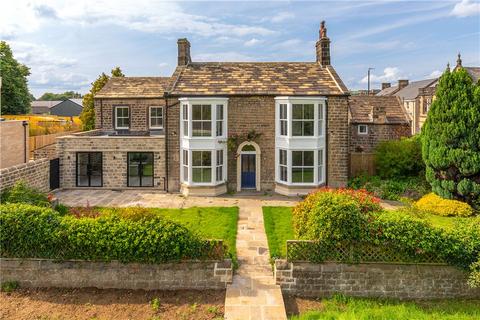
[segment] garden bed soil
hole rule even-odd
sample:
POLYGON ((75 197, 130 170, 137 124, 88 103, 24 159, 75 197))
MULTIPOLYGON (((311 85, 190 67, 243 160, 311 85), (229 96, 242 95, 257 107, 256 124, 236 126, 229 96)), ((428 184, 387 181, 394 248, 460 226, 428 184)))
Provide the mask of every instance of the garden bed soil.
POLYGON ((0 292, 0 319, 40 319, 45 320, 56 319, 113 319, 117 320, 130 319, 196 319, 200 320, 215 319, 223 319, 225 295, 225 290, 208 290, 198 291, 188 290, 166 291, 122 290, 111 289, 103 290, 93 288, 79 289, 68 289, 42 288, 40 289, 18 289, 10 293, 0 292), (152 301, 159 301, 153 304, 152 301))

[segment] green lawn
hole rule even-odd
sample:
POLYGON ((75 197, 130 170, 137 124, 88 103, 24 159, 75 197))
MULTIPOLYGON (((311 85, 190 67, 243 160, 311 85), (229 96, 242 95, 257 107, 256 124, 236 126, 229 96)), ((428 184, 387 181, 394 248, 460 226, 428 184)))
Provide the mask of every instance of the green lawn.
POLYGON ((263 207, 264 224, 268 242, 271 258, 279 258, 286 257, 286 240, 290 240, 294 239, 292 223, 292 208, 288 207, 263 207))
POLYGON ((311 311, 299 316, 294 316, 289 319, 294 320, 322 320, 326 319, 357 320, 425 320, 430 319, 453 320, 467 320, 480 319, 480 300, 447 300, 424 302, 407 302, 389 301, 377 299, 360 299, 336 297, 322 300, 318 311, 311 311))
MULTIPOLYGON (((144 208, 152 213, 158 214, 166 218, 182 225, 206 239, 223 239, 227 245, 229 253, 232 255, 234 262, 236 261, 236 241, 238 214, 238 207, 192 207, 194 208, 178 209, 144 208)), ((100 208, 102 212, 128 210, 128 208, 100 208)))

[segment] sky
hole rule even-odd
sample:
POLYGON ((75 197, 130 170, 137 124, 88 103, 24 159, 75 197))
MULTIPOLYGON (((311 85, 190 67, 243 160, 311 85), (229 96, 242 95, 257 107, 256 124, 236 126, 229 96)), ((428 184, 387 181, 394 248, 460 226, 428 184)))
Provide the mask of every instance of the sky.
POLYGON ((419 80, 439 76, 449 62, 454 65, 459 51, 465 66, 480 66, 480 0, 394 1, 225 1, 185 1, 167 2, 143 0, 0 0, 0 39, 10 44, 17 60, 31 68, 29 83, 30 90, 37 98, 45 92, 61 92, 72 90, 86 93, 98 75, 119 65, 127 76, 170 76, 176 67, 177 51, 176 39, 185 37, 190 40, 192 61, 315 61, 315 49, 320 21, 325 20, 331 42, 332 64, 350 90, 367 89, 366 76, 368 68, 373 68, 371 79, 372 88, 378 88, 382 82, 395 82, 399 79, 419 80))

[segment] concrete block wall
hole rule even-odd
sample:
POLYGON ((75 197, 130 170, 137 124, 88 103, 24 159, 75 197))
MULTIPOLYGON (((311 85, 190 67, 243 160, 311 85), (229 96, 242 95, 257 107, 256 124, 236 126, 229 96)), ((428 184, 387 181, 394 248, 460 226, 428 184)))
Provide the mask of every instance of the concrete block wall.
POLYGON ((31 187, 44 192, 48 192, 50 189, 49 179, 50 175, 50 164, 49 159, 40 159, 2 169, 0 171, 0 193, 7 188, 14 186, 16 182, 21 180, 31 187))
POLYGON ((466 272, 452 266, 442 265, 375 264, 312 263, 306 262, 288 262, 284 260, 275 260, 275 276, 276 282, 281 288, 284 293, 309 297, 327 297, 339 292, 348 296, 363 297, 376 297, 400 299, 434 299, 457 298, 480 298, 480 288, 473 289, 468 286, 467 281, 468 276, 466 272))
POLYGON ((217 261, 187 261, 179 263, 151 264, 130 263, 126 264, 118 262, 96 262, 72 260, 62 262, 46 259, 26 259, 0 258, 0 267, 2 274, 1 282, 17 281, 21 287, 49 287, 72 288, 93 287, 103 289, 128 289, 161 290, 194 289, 198 290, 209 289, 225 289, 228 283, 231 283, 233 274, 231 260, 217 261))

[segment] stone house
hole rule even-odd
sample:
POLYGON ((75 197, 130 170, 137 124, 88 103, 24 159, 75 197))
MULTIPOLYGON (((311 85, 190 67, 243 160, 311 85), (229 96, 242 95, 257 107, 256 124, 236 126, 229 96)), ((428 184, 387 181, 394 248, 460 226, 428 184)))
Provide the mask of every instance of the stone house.
POLYGON ((348 90, 330 63, 330 43, 325 25, 322 21, 319 39, 316 44, 316 62, 193 62, 190 55, 190 42, 186 39, 178 39, 178 66, 171 77, 134 77, 112 78, 95 97, 96 130, 60 138, 58 145, 61 162, 61 187, 66 188, 88 187, 93 188, 149 188, 195 195, 217 195, 232 190, 274 191, 286 195, 304 194, 317 187, 327 185, 335 187, 346 185, 348 177, 349 126, 348 121, 348 90))
POLYGON ((407 137, 411 135, 410 121, 408 115, 400 98, 393 96, 364 96, 358 95, 349 97, 350 146, 350 152, 360 152, 371 153, 379 143, 383 141, 399 139, 402 137, 407 137))

